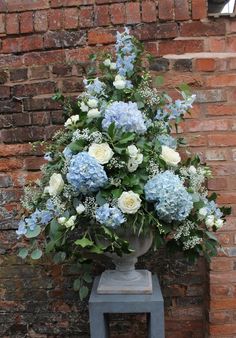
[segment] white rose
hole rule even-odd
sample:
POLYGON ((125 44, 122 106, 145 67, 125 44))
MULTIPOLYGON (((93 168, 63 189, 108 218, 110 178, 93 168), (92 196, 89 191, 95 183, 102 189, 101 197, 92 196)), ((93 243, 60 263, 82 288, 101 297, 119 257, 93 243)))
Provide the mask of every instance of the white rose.
POLYGON ((55 196, 59 194, 60 194, 64 187, 64 182, 61 174, 53 173, 49 181, 48 192, 51 196, 55 196))
POLYGON ((67 220, 66 217, 59 217, 57 220, 59 224, 64 225, 67 220))
POLYGON ((197 168, 196 170, 195 165, 194 167, 193 165, 189 167, 189 173, 192 174, 196 174, 197 172, 197 168))
POLYGON ((139 151, 137 147, 135 145, 131 145, 127 147, 127 152, 130 157, 136 157, 139 151))
POLYGON ((100 164, 104 164, 108 163, 114 154, 108 143, 103 143, 99 144, 93 143, 89 148, 88 153, 97 160, 100 164))
POLYGON ((201 207, 203 208, 199 209, 199 215, 203 217, 207 217, 206 216, 208 212, 207 208, 205 207, 201 207))
POLYGON ((208 215, 205 222, 207 227, 210 228, 214 225, 215 219, 213 215, 209 215, 209 217, 208 215))
POLYGON ((164 160, 167 164, 176 166, 181 160, 179 153, 175 151, 167 146, 162 146, 162 152, 160 156, 160 158, 164 160))
POLYGON ((112 64, 111 63, 110 59, 105 59, 107 60, 104 60, 103 64, 107 67, 108 67, 112 64))
POLYGON ((116 64, 117 63, 113 62, 110 64, 110 69, 113 70, 117 69, 116 68, 116 64))
POLYGON ((225 222, 221 219, 217 219, 214 224, 218 230, 219 229, 222 228, 222 227, 224 223, 225 222))
POLYGON ((90 108, 97 108, 98 104, 98 100, 96 99, 89 99, 87 103, 90 108))
POLYGON ((128 191, 130 192, 123 192, 119 198, 118 199, 118 206, 123 213, 131 214, 135 214, 141 206, 141 200, 138 194, 137 194, 132 191, 128 191))
POLYGON ((124 77, 119 75, 118 74, 115 78, 115 82, 114 80, 113 84, 115 88, 120 90, 125 88, 126 86, 126 81, 124 77))
POLYGON ((88 118, 97 118, 101 116, 101 112, 96 108, 92 109, 90 109, 87 114, 88 118))
POLYGON ((79 121, 79 115, 74 115, 69 118, 67 120, 64 124, 65 127, 67 127, 73 124, 74 124, 79 121))
POLYGON ((138 165, 142 163, 143 161, 143 154, 138 154, 134 159, 134 160, 138 165))
POLYGON ((127 164, 127 167, 129 172, 133 172, 136 171, 139 165, 138 163, 131 158, 130 158, 127 164))
POLYGON ((82 214, 85 210, 85 208, 83 204, 81 202, 76 208, 77 215, 78 214, 82 214))
POLYGON ((87 112, 89 109, 87 105, 83 102, 82 102, 80 106, 80 108, 83 112, 87 112))

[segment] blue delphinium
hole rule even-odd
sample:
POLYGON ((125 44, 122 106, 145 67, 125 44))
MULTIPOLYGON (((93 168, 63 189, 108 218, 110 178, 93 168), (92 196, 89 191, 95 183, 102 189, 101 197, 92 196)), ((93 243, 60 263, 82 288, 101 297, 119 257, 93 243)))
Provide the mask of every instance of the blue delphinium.
POLYGON ((104 93, 104 90, 106 85, 101 81, 97 78, 96 78, 91 82, 87 82, 89 81, 85 79, 83 82, 85 86, 86 90, 89 94, 93 96, 94 95, 100 95, 104 93))
POLYGON ((123 76, 127 76, 128 75, 133 71, 134 67, 134 63, 136 59, 135 46, 132 41, 132 37, 129 35, 129 31, 128 28, 125 28, 125 31, 122 33, 117 32, 116 49, 117 56, 116 67, 119 75, 123 76))
POLYGON ((196 97, 196 95, 187 96, 183 93, 182 93, 184 100, 179 100, 179 99, 169 103, 164 107, 160 109, 158 109, 156 114, 155 119, 160 121, 167 120, 171 120, 179 118, 184 116, 185 113, 191 108, 194 101, 196 97))
POLYGON ((140 134, 146 133, 147 128, 145 124, 145 120, 141 112, 138 108, 137 103, 130 102, 126 103, 121 101, 114 101, 105 111, 104 118, 102 122, 102 127, 107 130, 109 128, 110 124, 114 122, 116 127, 122 129, 126 132, 134 132, 140 134))
POLYGON ((115 228, 126 221, 125 217, 124 216, 120 210, 116 207, 109 207, 109 204, 107 203, 102 206, 99 207, 96 211, 96 220, 101 224, 105 225, 109 227, 115 228))
POLYGON ((174 149, 174 151, 177 147, 177 143, 176 139, 171 136, 167 134, 162 134, 157 137, 157 139, 160 143, 161 145, 168 146, 168 147, 174 149))
POLYGON ((165 172, 158 174, 148 181, 144 187, 145 195, 147 201, 156 202, 155 207, 158 217, 163 220, 169 223, 173 221, 183 221, 190 213, 193 207, 193 203, 190 194, 186 190, 181 181, 180 178, 170 171, 165 171, 165 172))
POLYGON ((105 171, 102 165, 99 164, 96 159, 91 156, 86 152, 82 152, 73 156, 71 160, 70 165, 68 169, 67 178, 68 182, 79 192, 84 194, 97 191, 107 183, 108 179, 105 171))

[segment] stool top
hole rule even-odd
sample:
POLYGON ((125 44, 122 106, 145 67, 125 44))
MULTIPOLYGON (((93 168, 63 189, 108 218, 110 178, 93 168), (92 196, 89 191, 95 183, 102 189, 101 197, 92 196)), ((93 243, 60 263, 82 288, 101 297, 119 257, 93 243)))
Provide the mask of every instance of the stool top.
POLYGON ((96 290, 99 282, 100 276, 96 277, 94 282, 89 301, 90 304, 95 303, 120 303, 122 302, 123 304, 128 303, 133 303, 148 302, 146 303, 154 302, 163 303, 163 298, 158 279, 156 275, 152 275, 153 289, 153 293, 151 294, 98 294, 96 290))

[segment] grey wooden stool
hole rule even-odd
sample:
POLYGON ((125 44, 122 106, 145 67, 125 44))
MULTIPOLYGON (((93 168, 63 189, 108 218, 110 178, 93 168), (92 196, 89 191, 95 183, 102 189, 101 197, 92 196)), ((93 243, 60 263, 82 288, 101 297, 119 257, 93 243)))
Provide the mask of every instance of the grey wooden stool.
POLYGON ((152 276, 153 284, 153 294, 139 294, 135 295, 121 294, 97 294, 97 288, 100 277, 97 277, 94 282, 89 301, 90 333, 90 338, 109 338, 109 332, 108 313, 147 313, 148 317, 148 338, 165 338, 164 329, 164 308, 163 299, 158 279, 156 275, 152 276))

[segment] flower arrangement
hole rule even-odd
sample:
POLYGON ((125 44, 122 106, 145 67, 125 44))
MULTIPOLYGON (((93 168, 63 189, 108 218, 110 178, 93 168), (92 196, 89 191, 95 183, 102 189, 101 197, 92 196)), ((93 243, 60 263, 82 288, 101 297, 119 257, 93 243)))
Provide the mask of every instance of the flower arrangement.
MULTIPOLYGON (((175 100, 153 86, 153 79, 142 63, 145 57, 145 53, 141 44, 126 29, 121 33, 117 32, 116 55, 106 54, 100 64, 100 77, 84 79, 85 91, 77 97, 76 103, 71 103, 58 93, 54 99, 63 99, 67 118, 63 130, 57 132, 49 144, 45 158, 48 162, 42 168, 42 178, 35 187, 27 187, 22 202, 25 212, 16 232, 18 236, 28 238, 27 245, 19 250, 19 257, 26 258, 39 259, 43 252, 54 253, 54 262, 61 262, 67 259, 75 261, 84 272, 74 283, 75 289, 79 289, 81 298, 86 297, 88 290, 86 283, 90 282, 89 263, 93 255, 114 252, 120 255, 130 252, 129 243, 118 236, 119 229, 139 235, 152 232, 154 236, 153 245, 154 250, 164 245, 168 248, 181 251, 191 260, 200 255, 204 255, 208 259, 217 253, 218 240, 211 232, 222 227, 226 216, 230 211, 226 208, 220 208, 215 204, 216 194, 209 196, 205 183, 207 178, 211 176, 210 168, 201 164, 198 155, 183 161, 177 149, 184 146, 183 138, 170 136, 172 128, 184 119, 185 114, 190 112, 195 96, 191 94, 186 86, 178 89, 182 99, 175 100)), ((94 56, 92 61, 97 62, 94 56)))

